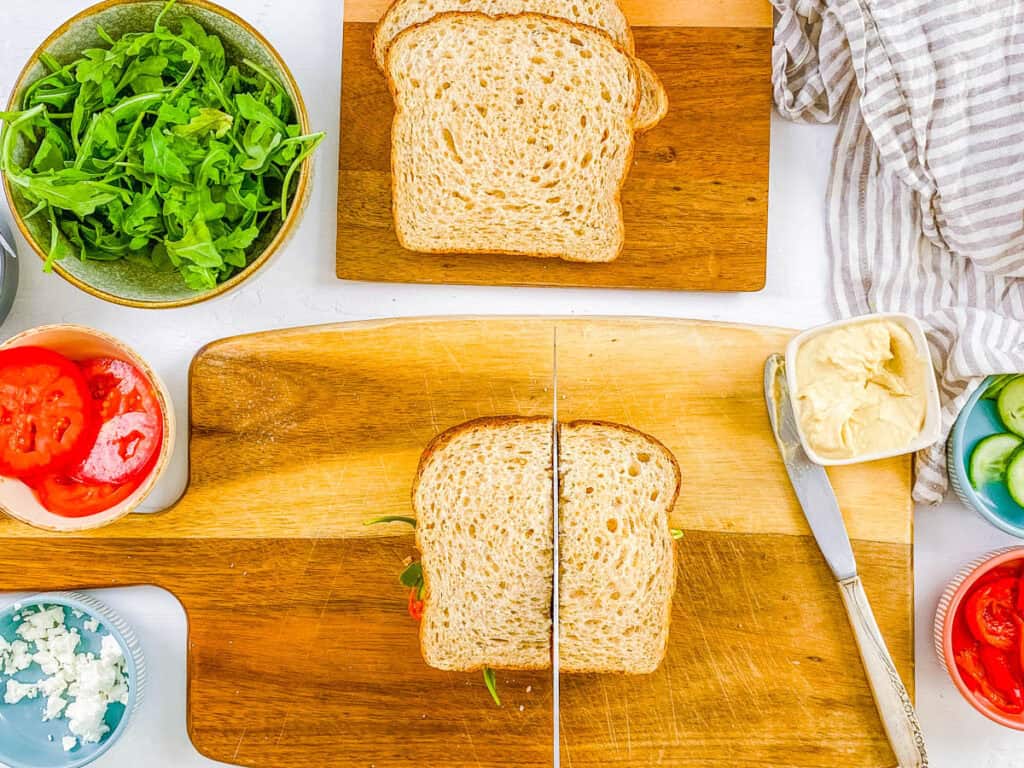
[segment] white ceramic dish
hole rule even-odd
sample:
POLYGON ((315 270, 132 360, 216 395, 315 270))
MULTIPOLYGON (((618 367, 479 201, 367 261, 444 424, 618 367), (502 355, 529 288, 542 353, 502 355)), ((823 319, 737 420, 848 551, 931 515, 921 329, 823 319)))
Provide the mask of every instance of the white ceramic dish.
POLYGON ((74 518, 56 515, 45 508, 26 484, 17 479, 0 477, 0 510, 21 521, 38 528, 59 532, 74 532, 97 528, 108 524, 130 513, 146 498, 167 466, 173 452, 175 431, 174 414, 169 393, 165 385, 152 369, 134 350, 108 334, 83 326, 63 324, 37 327, 20 333, 0 345, 0 349, 27 346, 38 346, 53 350, 75 360, 107 356, 127 360, 137 367, 152 382, 163 417, 163 439, 159 457, 147 476, 130 496, 107 510, 86 517, 74 518))
POLYGON ((938 389, 927 340, 923 328, 918 320, 911 315, 899 313, 873 313, 831 323, 806 330, 791 340, 786 349, 786 372, 788 386, 792 396, 798 431, 804 451, 813 462, 825 466, 840 466, 875 461, 922 450, 936 443, 941 438, 941 416, 938 389), (916 439, 905 447, 898 450, 870 453, 842 459, 824 457, 817 453, 809 443, 803 430, 799 412, 799 390, 796 373, 797 354, 802 345, 812 338, 834 329, 879 321, 891 321, 904 327, 909 333, 920 357, 926 363, 926 390, 927 406, 924 426, 916 439))

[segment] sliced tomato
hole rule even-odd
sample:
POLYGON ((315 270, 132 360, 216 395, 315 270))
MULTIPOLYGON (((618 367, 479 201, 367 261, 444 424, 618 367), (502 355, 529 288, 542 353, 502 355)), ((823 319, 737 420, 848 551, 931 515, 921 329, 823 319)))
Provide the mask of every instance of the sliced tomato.
POLYGON ((52 513, 66 517, 85 517, 107 510, 129 497, 138 485, 126 484, 122 485, 83 483, 59 473, 44 476, 32 482, 32 486, 41 504, 52 513))
POLYGON ((968 629, 964 616, 963 611, 958 611, 954 617, 952 631, 952 648, 954 655, 965 649, 978 647, 978 642, 968 629))
POLYGON ((971 589, 977 589, 1005 578, 1018 578, 1021 574, 1021 561, 1012 561, 1014 562, 1004 564, 992 569, 977 579, 971 589))
POLYGON ((156 417, 160 415, 159 405, 152 384, 139 369, 129 362, 114 358, 104 357, 80 361, 79 366, 86 380, 91 397, 97 405, 101 421, 106 421, 118 415, 133 412, 149 413, 156 417))
POLYGON ((75 479, 89 483, 103 483, 120 484, 138 480, 150 470, 159 452, 163 436, 162 421, 158 416, 140 412, 128 412, 111 418, 101 426, 92 449, 84 460, 70 475, 75 479))
POLYGON ((408 600, 408 610, 409 614, 414 620, 419 621, 423 618, 424 601, 419 598, 419 587, 411 588, 408 600))
POLYGON ((1019 660, 1014 653, 999 650, 990 646, 982 646, 979 655, 988 680, 994 687, 1010 701, 1020 703, 1024 708, 1024 686, 1021 679, 1019 660))
POLYGON ((88 452, 97 433, 98 422, 84 377, 72 361, 53 351, 37 347, 20 347, 0 351, 0 474, 21 478, 56 470, 80 461, 88 452))
POLYGON ((1019 714, 1024 712, 1024 702, 1010 700, 999 691, 989 680, 978 648, 969 648, 961 651, 955 655, 955 660, 962 678, 972 692, 979 693, 1000 710, 1009 714, 1019 714))
POLYGON ((1010 650, 1016 647, 1018 642, 1018 628, 1014 618, 1018 580, 1011 577, 1006 577, 978 588, 969 596, 965 609, 965 618, 970 631, 981 643, 1003 650, 1010 650))

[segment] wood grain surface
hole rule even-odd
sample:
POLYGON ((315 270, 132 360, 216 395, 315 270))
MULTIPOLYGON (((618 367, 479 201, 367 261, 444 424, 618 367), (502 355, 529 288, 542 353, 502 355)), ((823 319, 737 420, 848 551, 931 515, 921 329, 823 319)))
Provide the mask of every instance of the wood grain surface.
POLYGON ((634 24, 638 56, 650 64, 665 83, 670 103, 669 115, 653 131, 638 137, 633 167, 622 193, 626 234, 625 252, 609 264, 583 264, 528 257, 420 254, 400 248, 394 232, 391 205, 390 138, 393 104, 385 79, 369 55, 373 26, 386 4, 383 0, 362 0, 347 4, 344 32, 338 213, 337 276, 343 279, 392 282, 605 287, 689 290, 750 291, 762 289, 765 281, 769 159, 771 8, 765 0, 721 0, 712 4, 695 0, 631 0, 623 6, 634 24))
MULTIPOLYGON (((499 413, 550 414, 556 335, 561 416, 613 419, 649 431, 677 453, 685 483, 672 523, 683 530, 669 655, 658 672, 645 677, 563 676, 561 750, 567 765, 729 767, 876 768, 892 764, 835 587, 792 496, 770 434, 761 394, 761 365, 792 335, 788 331, 665 320, 605 319, 452 318, 369 322, 276 332, 216 342, 200 352, 192 368, 191 484, 184 498, 165 514, 137 515, 97 532, 63 537, 32 530, 8 518, 0 521, 0 590, 27 590, 157 584, 179 597, 189 616, 189 730, 198 749, 215 759, 246 766, 293 768, 315 766, 548 766, 552 757, 551 673, 498 673, 504 708, 493 707, 479 676, 440 673, 424 666, 397 573, 414 551, 411 533, 401 525, 365 527, 361 522, 377 514, 410 513, 410 486, 419 452, 434 433, 475 416, 499 413)), ((913 682, 910 470, 907 459, 832 472, 869 595, 904 680, 913 682)))

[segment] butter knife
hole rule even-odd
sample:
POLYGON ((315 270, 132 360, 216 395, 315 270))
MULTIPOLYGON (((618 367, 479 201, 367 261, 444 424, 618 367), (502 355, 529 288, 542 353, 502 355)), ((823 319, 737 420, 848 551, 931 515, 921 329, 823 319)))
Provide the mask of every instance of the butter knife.
POLYGON ((795 414, 785 374, 785 361, 782 355, 770 356, 765 365, 765 394, 771 425, 793 488, 820 549, 836 579, 882 723, 900 768, 927 768, 928 760, 923 737, 914 707, 894 665, 869 604, 857 571, 856 563, 843 518, 825 469, 810 461, 803 449, 798 435, 795 414))

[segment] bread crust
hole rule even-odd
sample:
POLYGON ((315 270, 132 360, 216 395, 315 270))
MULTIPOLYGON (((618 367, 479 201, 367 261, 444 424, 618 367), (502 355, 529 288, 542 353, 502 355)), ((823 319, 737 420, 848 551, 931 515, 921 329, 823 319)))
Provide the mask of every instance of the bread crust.
MULTIPOLYGON (((382 41, 380 34, 386 22, 393 13, 397 11, 399 4, 405 0, 393 0, 390 4, 376 25, 371 42, 371 54, 380 71, 386 74, 387 70, 387 56, 388 52, 401 33, 391 38, 386 50, 381 51, 382 41)), ((616 7, 621 15, 626 19, 625 40, 623 46, 630 56, 635 58, 635 38, 630 24, 622 7, 620 0, 607 0, 616 7)), ((583 24, 567 18, 559 17, 567 21, 611 35, 605 30, 600 27, 583 24)), ((442 14, 438 14, 421 23, 427 23, 442 14)), ((496 18, 490 14, 475 11, 473 12, 496 18)), ((462 11, 445 11, 444 13, 464 12, 462 11)), ((500 14, 508 16, 517 14, 500 14)))
POLYGON ((426 21, 409 26, 393 39, 385 58, 385 74, 390 94, 395 105, 395 113, 392 124, 391 155, 390 162, 392 194, 392 216, 396 237, 401 247, 412 252, 443 255, 492 255, 521 256, 535 258, 555 258, 574 263, 610 263, 619 258, 624 250, 626 233, 622 203, 622 192, 632 167, 636 149, 637 136, 641 131, 638 127, 639 110, 642 98, 642 73, 635 58, 612 38, 607 32, 563 18, 535 13, 489 15, 474 11, 464 12, 452 11, 439 14, 426 21), (497 249, 459 249, 413 248, 409 243, 399 224, 401 220, 398 209, 396 154, 394 144, 394 127, 402 112, 397 85, 391 73, 391 61, 396 45, 399 40, 421 28, 450 17, 473 17, 481 19, 502 20, 522 17, 567 25, 586 34, 595 34, 604 37, 630 64, 636 84, 636 94, 629 122, 631 133, 622 173, 614 191, 613 206, 618 214, 616 221, 618 245, 614 254, 610 258, 592 259, 579 258, 571 254, 540 251, 533 252, 497 249))

